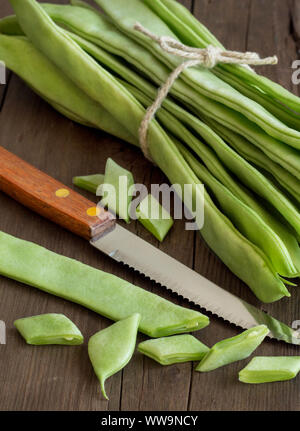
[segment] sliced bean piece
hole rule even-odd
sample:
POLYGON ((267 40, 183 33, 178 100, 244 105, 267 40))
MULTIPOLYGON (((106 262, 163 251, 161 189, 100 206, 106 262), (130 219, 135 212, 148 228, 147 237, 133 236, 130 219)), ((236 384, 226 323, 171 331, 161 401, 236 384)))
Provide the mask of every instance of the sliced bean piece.
POLYGON ((178 306, 155 295, 129 283, 115 276, 93 268, 77 261, 57 254, 37 245, 0 232, 0 274, 37 288, 46 292, 82 305, 104 316, 116 321, 121 320, 135 313, 141 313, 140 331, 152 337, 157 337, 195 330, 208 325, 210 320, 201 313, 178 306))
POLYGON ((134 352, 135 348, 138 329, 141 316, 139 314, 135 314, 123 320, 122 320, 95 334, 89 339, 88 348, 88 353, 95 372, 100 382, 102 392, 105 398, 108 399, 105 389, 105 381, 114 374, 118 372, 128 364, 134 352))
POLYGON ((134 185, 134 179, 132 173, 122 167, 115 162, 110 158, 108 158, 106 163, 104 180, 103 185, 105 187, 109 187, 109 189, 106 188, 103 192, 104 195, 102 199, 103 204, 108 207, 108 209, 118 215, 128 223, 130 222, 130 205, 132 198, 132 194, 130 194, 130 190, 134 185))
POLYGON ((246 367, 239 372, 239 380, 244 383, 250 383, 255 384, 288 380, 292 379, 296 377, 300 370, 300 356, 282 356, 280 357, 254 357, 246 367))
POLYGON ((147 340, 138 345, 138 351, 154 360, 162 365, 171 365, 171 364, 187 362, 201 360, 209 350, 209 348, 192 335, 185 334, 183 335, 147 340))
POLYGON ((104 177, 106 177, 102 174, 93 174, 95 175, 81 176, 77 176, 73 178, 73 184, 83 189, 91 192, 92 193, 96 194, 97 191, 99 186, 104 183, 104 177))
POLYGON ((0 19, 0 33, 7 35, 16 36, 24 36, 24 33, 17 20, 14 14, 0 19))
POLYGON ((237 336, 220 341, 214 345, 197 366, 196 371, 205 372, 211 371, 226 365, 249 357, 253 352, 263 341, 269 332, 268 328, 264 325, 259 325, 243 332, 237 336))
POLYGON ((150 193, 142 200, 137 208, 136 213, 141 224, 150 232, 160 241, 163 241, 169 231, 173 225, 173 220, 170 214, 159 203, 150 193))
POLYGON ((50 345, 54 344, 61 345, 79 345, 83 343, 83 337, 77 326, 63 314, 57 314, 51 313, 49 314, 45 314, 29 317, 19 319, 14 322, 14 325, 28 344, 35 345, 50 345))

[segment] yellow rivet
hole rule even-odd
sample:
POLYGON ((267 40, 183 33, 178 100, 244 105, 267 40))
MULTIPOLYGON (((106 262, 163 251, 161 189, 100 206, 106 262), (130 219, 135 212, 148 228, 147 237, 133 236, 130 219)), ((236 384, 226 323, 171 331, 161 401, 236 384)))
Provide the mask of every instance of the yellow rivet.
POLYGON ((56 196, 60 198, 64 198, 68 196, 69 196, 70 193, 69 190, 62 188, 63 189, 58 189, 55 193, 56 196))
POLYGON ((90 207, 92 208, 88 208, 87 211, 87 215, 93 217, 95 217, 99 215, 100 213, 100 209, 97 207, 90 207))

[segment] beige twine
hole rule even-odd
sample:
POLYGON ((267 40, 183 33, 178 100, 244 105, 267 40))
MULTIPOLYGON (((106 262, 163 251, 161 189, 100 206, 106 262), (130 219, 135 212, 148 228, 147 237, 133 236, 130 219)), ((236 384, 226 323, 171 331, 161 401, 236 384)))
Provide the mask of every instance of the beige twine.
POLYGON ((187 46, 176 40, 168 36, 159 37, 143 27, 140 23, 136 23, 134 29, 142 33, 159 44, 162 49, 166 52, 189 60, 182 63, 172 72, 163 86, 159 89, 156 100, 148 109, 139 129, 139 134, 140 146, 146 158, 151 161, 151 157, 148 149, 147 140, 147 132, 151 121, 167 96, 175 81, 184 70, 190 67, 201 65, 207 68, 214 68, 218 63, 251 65, 255 66, 272 64, 271 65, 277 64, 278 60, 277 56, 269 57, 261 59, 257 53, 251 52, 247 52, 243 53, 235 51, 228 51, 218 47, 210 46, 204 49, 195 48, 187 46))

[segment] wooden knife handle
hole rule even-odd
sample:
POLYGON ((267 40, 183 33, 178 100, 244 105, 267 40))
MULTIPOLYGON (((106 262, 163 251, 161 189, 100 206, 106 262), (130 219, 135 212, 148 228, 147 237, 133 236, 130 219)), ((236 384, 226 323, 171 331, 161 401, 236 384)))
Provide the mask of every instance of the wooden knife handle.
POLYGON ((0 146, 0 189, 7 194, 27 207, 63 227, 84 238, 90 240, 111 229, 115 223, 115 218, 111 213, 101 208, 97 208, 95 204, 51 177, 32 166, 0 146))

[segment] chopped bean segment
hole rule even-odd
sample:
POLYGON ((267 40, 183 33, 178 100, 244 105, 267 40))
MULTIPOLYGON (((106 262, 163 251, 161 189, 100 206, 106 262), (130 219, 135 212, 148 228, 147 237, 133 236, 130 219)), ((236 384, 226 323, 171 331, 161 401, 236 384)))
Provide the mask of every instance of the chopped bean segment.
POLYGON ((134 352, 136 341, 137 333, 141 316, 139 314, 135 314, 130 317, 120 321, 97 333, 90 338, 88 345, 88 353, 95 372, 100 382, 102 392, 105 398, 108 399, 105 389, 105 380, 125 367, 130 360, 134 352))
POLYGON ((280 381, 288 380, 292 379, 297 376, 300 370, 300 356, 288 357, 257 357, 253 358, 247 366, 239 372, 239 381, 246 383, 262 383, 280 381))
POLYGON ((145 355, 160 363, 162 365, 168 365, 178 363, 201 360, 205 354, 209 351, 209 348, 192 335, 186 334, 170 337, 166 337, 144 341, 138 345, 138 350, 145 355))
POLYGON ((96 194, 99 186, 104 183, 104 175, 102 174, 94 174, 96 175, 81 176, 77 176, 73 178, 73 184, 77 186, 92 193, 96 194))
POLYGON ((215 344, 204 357, 195 370, 202 372, 212 371, 218 368, 236 361, 244 359, 250 356, 255 349, 260 345, 269 332, 269 329, 264 325, 260 325, 249 329, 234 337, 223 340, 215 344))
POLYGON ((130 195, 130 188, 134 185, 134 181, 132 173, 125 169, 120 166, 116 163, 110 158, 108 158, 106 164, 104 181, 103 198, 103 203, 108 209, 112 211, 128 223, 130 221, 129 208, 132 199, 132 195, 130 195))
POLYGON ((142 200, 137 208, 136 212, 139 220, 144 227, 156 237, 159 241, 163 241, 165 237, 171 228, 173 224, 173 220, 171 216, 166 209, 164 209, 154 197, 150 194, 142 200))
POLYGON ((13 323, 28 344, 35 345, 47 345, 51 344, 74 345, 78 345, 83 343, 83 336, 75 324, 63 314, 56 314, 53 313, 49 314, 45 314, 29 317, 18 319, 13 323))

